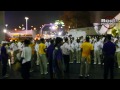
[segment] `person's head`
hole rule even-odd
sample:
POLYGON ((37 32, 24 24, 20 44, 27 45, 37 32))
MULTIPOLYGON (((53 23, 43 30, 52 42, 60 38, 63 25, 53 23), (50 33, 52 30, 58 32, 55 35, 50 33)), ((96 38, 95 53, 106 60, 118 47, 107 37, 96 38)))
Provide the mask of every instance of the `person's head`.
POLYGON ((40 43, 45 43, 45 39, 43 38, 42 37, 40 41, 42 42, 40 43))
POLYGON ((30 40, 24 40, 24 45, 27 46, 30 44, 30 40))
POLYGON ((6 46, 6 43, 3 43, 2 46, 6 46))
POLYGON ((100 40, 97 36, 97 41, 99 41, 100 40))
POLYGON ((111 35, 107 35, 106 37, 108 41, 111 41, 111 35))
POLYGON ((55 43, 56 47, 58 45, 62 45, 63 43, 63 39, 59 37, 57 37, 55 41, 56 45, 55 43))
POLYGON ((54 44, 54 40, 51 39, 50 43, 53 44, 54 44))
POLYGON ((86 42, 89 42, 89 37, 87 35, 86 40, 86 42))
POLYGON ((78 44, 80 41, 79 37, 76 41, 77 41, 78 44))
POLYGON ((66 36, 65 41, 66 42, 68 42, 68 38, 66 36))
POLYGON ((72 37, 73 42, 74 41, 74 37, 72 37))
POLYGON ((13 40, 12 43, 15 43, 15 40, 13 40))

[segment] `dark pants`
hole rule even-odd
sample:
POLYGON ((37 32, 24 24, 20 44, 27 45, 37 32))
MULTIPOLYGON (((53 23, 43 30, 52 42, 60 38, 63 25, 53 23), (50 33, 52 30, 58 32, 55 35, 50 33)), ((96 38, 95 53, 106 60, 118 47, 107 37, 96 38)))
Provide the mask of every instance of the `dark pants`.
POLYGON ((113 79, 114 77, 114 66, 115 60, 114 59, 114 55, 112 56, 105 56, 104 59, 104 79, 107 79, 109 74, 109 70, 110 72, 110 79, 113 79))
POLYGON ((53 79, 53 69, 52 60, 53 62, 52 58, 50 58, 48 59, 49 63, 49 68, 50 74, 50 78, 53 79))
POLYGON ((29 79, 30 78, 30 74, 31 62, 29 62, 31 61, 27 62, 23 64, 22 65, 21 70, 21 74, 23 79, 29 79))
POLYGON ((35 70, 36 63, 37 57, 36 59, 36 54, 33 54, 31 58, 31 70, 35 70))
POLYGON ((2 76, 5 76, 7 72, 7 66, 8 60, 8 56, 4 57, 2 56, 1 60, 2 58, 2 76))
POLYGON ((64 58, 65 70, 66 73, 69 73, 69 66, 70 56, 68 55, 63 55, 64 58))

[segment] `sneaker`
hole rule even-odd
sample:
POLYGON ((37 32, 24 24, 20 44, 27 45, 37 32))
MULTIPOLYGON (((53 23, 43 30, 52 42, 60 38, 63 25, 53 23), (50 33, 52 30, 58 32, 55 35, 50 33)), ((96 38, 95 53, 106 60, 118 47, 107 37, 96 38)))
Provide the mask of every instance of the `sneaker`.
POLYGON ((70 62, 68 63, 72 63, 74 62, 70 62))
POLYGON ((9 77, 8 73, 7 75, 6 73, 5 77, 9 77))
POLYGON ((89 79, 89 75, 88 75, 84 77, 87 79, 89 79))
POLYGON ((120 66, 118 67, 119 69, 120 67, 120 66))
POLYGON ((102 63, 97 63, 100 65, 102 63))
POLYGON ((33 72, 35 70, 30 70, 30 72, 33 72))
POLYGON ((46 72, 45 75, 49 73, 47 72, 46 72))
POLYGON ((5 79, 9 77, 9 75, 7 73, 6 75, 1 78, 4 79, 5 79))
POLYGON ((96 62, 93 63, 96 64, 96 62))
POLYGON ((83 79, 83 75, 80 75, 79 78, 82 79, 83 79))

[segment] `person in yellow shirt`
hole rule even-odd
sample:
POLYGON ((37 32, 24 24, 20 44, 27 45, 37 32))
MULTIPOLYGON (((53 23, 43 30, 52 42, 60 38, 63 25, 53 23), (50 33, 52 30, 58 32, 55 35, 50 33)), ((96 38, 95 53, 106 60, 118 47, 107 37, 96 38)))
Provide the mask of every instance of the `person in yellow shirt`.
POLYGON ((90 58, 92 53, 93 53, 93 46, 90 42, 89 44, 89 37, 86 37, 86 41, 83 43, 82 43, 80 47, 81 47, 82 56, 80 70, 80 76, 82 79, 83 75, 83 68, 85 70, 85 78, 88 78, 89 76, 89 67, 91 60, 90 58), (82 67, 84 67, 85 64, 85 69, 82 67))
POLYGON ((45 44, 45 41, 42 37, 41 39, 41 43, 39 44, 39 48, 40 62, 40 69, 42 76, 44 74, 45 76, 48 72, 47 71, 47 63, 46 50, 47 48, 45 44))

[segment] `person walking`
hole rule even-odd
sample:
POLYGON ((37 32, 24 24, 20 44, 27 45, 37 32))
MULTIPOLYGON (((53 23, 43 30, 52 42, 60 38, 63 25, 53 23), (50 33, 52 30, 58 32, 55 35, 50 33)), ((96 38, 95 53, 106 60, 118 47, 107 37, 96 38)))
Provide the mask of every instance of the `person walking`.
POLYGON ((51 42, 50 46, 48 46, 47 51, 48 59, 49 65, 50 77, 52 80, 53 78, 53 57, 54 45, 54 40, 49 41, 51 42))
POLYGON ((85 78, 88 78, 89 76, 89 66, 91 62, 91 59, 90 59, 93 52, 93 46, 89 41, 89 37, 86 37, 86 41, 83 43, 82 43, 80 47, 81 47, 82 56, 80 70, 80 78, 83 78, 84 74, 83 76, 83 68, 85 71, 85 78), (84 68, 85 65, 85 70, 84 68))
POLYGON ((1 49, 1 54, 2 66, 2 77, 3 79, 8 76, 7 75, 6 72, 7 74, 7 69, 8 59, 8 55, 7 50, 5 46, 6 46, 6 43, 3 43, 1 49))
POLYGON ((107 35, 106 40, 106 41, 103 46, 103 50, 104 60, 104 79, 108 79, 108 75, 110 70, 110 79, 113 79, 114 77, 114 67, 115 61, 114 57, 115 57, 116 48, 115 44, 111 41, 111 35, 107 35))
POLYGON ((46 75, 48 73, 47 70, 47 63, 46 50, 47 48, 45 44, 45 41, 42 37, 41 39, 41 43, 39 44, 39 48, 40 62, 40 67, 41 75, 46 75))
POLYGON ((24 43, 25 46, 22 51, 21 56, 22 60, 21 63, 22 61, 21 74, 23 79, 30 79, 30 74, 31 62, 32 54, 32 50, 30 46, 29 48, 30 41, 29 40, 25 40, 24 43))

